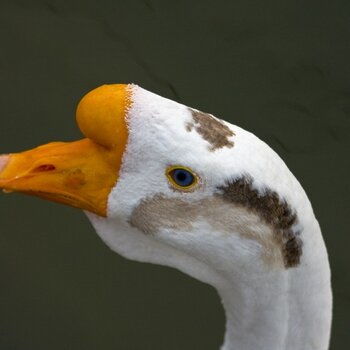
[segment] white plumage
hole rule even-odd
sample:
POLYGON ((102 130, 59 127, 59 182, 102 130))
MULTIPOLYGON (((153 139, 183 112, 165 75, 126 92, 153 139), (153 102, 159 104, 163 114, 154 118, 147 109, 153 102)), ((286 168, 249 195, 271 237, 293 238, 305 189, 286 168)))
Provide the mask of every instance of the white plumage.
POLYGON ((327 350, 329 342, 332 300, 328 259, 319 226, 304 190, 278 155, 268 146, 254 135, 238 127, 204 114, 202 122, 194 119, 195 110, 149 92, 135 85, 127 85, 130 102, 125 118, 128 128, 128 137, 117 180, 108 197, 106 218, 87 211, 88 216, 99 235, 109 247, 126 258, 174 267, 216 288, 223 302, 227 319, 225 340, 221 350, 327 350), (165 174, 168 166, 180 166, 192 169, 199 179, 199 184, 190 191, 182 191, 174 188, 165 174), (223 142, 213 146, 215 140, 210 133, 217 132, 223 142), (287 212, 275 217, 270 210, 287 212))

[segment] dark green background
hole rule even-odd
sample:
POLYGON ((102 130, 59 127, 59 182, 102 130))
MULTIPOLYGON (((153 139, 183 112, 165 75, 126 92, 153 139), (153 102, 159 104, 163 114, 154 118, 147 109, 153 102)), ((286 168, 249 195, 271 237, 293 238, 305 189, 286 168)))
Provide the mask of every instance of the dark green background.
MULTIPOLYGON (((335 301, 332 350, 350 349, 349 316, 350 310, 348 178, 350 95, 350 0, 317 1, 249 0, 215 1, 115 1, 66 1, 0 0, 0 6, 0 153, 20 151, 52 140, 73 140, 81 137, 74 120, 75 106, 84 93, 103 83, 134 82, 151 91, 222 117, 255 133, 279 153, 306 189, 321 225, 330 255, 335 301)), ((215 290, 172 269, 127 261, 111 251, 102 243, 83 214, 77 210, 29 197, 15 195, 1 195, 0 274, 0 350, 128 349, 219 349, 224 331, 224 314, 215 290)))

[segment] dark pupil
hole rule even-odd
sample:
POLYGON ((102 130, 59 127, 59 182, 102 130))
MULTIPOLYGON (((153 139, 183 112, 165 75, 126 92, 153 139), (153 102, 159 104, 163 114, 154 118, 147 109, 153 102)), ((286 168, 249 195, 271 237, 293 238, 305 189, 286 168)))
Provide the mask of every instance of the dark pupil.
POLYGON ((179 169, 175 169, 174 172, 173 176, 176 183, 181 186, 188 186, 192 184, 194 180, 194 179, 193 175, 189 172, 185 170, 179 169))
POLYGON ((177 174, 177 180, 181 182, 185 181, 187 177, 186 175, 183 171, 179 171, 177 174))

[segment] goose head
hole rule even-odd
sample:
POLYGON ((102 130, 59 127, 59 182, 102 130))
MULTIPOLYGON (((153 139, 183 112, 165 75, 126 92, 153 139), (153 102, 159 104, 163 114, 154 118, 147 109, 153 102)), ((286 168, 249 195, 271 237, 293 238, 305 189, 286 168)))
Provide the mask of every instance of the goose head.
MULTIPOLYGON (((266 144, 251 133, 211 115, 164 98, 133 85, 103 85, 84 96, 77 107, 77 122, 85 138, 71 143, 50 143, 22 153, 5 155, 0 158, 0 185, 6 192, 17 191, 70 205, 84 210, 98 234, 111 249, 129 259, 171 266, 217 288, 224 300, 243 300, 247 291, 255 296, 253 290, 258 286, 277 300, 283 292, 286 281, 294 272, 314 265, 313 261, 327 271, 328 264, 318 226, 305 192, 279 156, 266 144), (271 292, 268 287, 276 283, 277 288, 271 292), (311 249, 318 252, 316 258, 311 249)), ((226 340, 225 349, 231 349, 230 340, 226 340)))

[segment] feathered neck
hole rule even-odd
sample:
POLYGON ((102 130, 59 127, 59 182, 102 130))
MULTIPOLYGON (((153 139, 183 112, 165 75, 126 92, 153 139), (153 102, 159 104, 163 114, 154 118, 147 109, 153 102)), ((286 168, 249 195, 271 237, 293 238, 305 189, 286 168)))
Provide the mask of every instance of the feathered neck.
POLYGON ((298 350, 311 349, 324 350, 328 349, 330 333, 332 304, 332 296, 330 284, 330 272, 327 254, 320 232, 316 219, 313 226, 308 228, 307 239, 304 244, 304 256, 299 267, 291 268, 286 271, 276 270, 268 273, 245 276, 239 282, 236 275, 232 281, 227 281, 227 285, 218 288, 226 314, 226 333, 222 350, 298 350))

